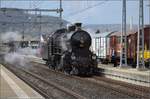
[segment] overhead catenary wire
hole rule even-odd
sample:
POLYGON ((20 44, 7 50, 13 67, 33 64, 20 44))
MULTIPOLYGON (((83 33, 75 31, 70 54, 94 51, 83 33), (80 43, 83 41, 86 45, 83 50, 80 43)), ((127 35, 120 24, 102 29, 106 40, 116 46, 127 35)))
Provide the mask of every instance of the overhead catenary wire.
MULTIPOLYGON (((103 0, 103 2, 100 2, 96 4, 92 5, 80 10, 69 14, 68 13, 67 18, 70 17, 74 16, 89 10, 90 9, 91 9, 104 4, 108 1, 111 1, 109 0, 103 0)), ((87 0, 87 1, 88 1, 89 0, 87 0)))

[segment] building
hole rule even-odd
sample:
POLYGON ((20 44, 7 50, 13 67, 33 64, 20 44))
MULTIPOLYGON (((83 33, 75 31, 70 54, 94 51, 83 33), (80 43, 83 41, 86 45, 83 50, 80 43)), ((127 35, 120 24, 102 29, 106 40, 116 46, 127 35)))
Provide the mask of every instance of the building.
POLYGON ((107 55, 108 55, 109 43, 109 37, 108 39, 109 35, 110 35, 114 33, 115 32, 102 32, 104 33, 100 33, 92 35, 92 48, 91 48, 94 53, 96 53, 97 57, 100 59, 106 59, 107 55))

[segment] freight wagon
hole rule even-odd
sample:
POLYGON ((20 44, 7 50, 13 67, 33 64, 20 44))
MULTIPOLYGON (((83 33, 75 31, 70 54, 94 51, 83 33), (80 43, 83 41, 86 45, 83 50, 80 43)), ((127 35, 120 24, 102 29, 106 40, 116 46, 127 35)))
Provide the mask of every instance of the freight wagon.
MULTIPOLYGON (((135 31, 129 31, 131 32, 127 32, 127 63, 132 66, 134 67, 136 66, 137 54, 137 33, 139 32, 135 31)), ((111 62, 111 59, 113 51, 115 51, 116 55, 116 57, 119 61, 120 57, 121 43, 121 34, 120 32, 116 32, 109 36, 110 39, 109 44, 110 44, 109 47, 110 45, 109 50, 110 50, 109 59, 111 62)), ((145 26, 144 29, 144 58, 146 67, 149 67, 150 63, 150 26, 145 26)), ((140 56, 142 56, 141 54, 140 56)))

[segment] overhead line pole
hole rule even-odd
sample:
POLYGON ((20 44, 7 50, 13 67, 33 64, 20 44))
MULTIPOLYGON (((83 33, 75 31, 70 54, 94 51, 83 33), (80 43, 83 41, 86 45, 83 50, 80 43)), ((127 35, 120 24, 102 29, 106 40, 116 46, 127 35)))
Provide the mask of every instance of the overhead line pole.
POLYGON ((142 0, 140 0, 139 3, 139 26, 137 38, 137 64, 136 68, 139 69, 144 69, 145 68, 144 57, 144 14, 143 9, 144 11, 143 5, 144 1, 142 0))
POLYGON ((127 53, 126 55, 127 51, 127 46, 126 42, 127 44, 126 31, 126 0, 122 0, 123 5, 122 12, 122 25, 121 38, 121 46, 120 59, 120 67, 124 67, 127 66, 127 53))
MULTIPOLYGON (((148 4, 149 8, 149 27, 150 25, 150 0, 149 1, 149 6, 148 4)), ((150 35, 149 37, 149 51, 150 51, 150 35)), ((150 34, 150 30, 149 28, 149 32, 150 34)), ((150 56, 150 52, 149 52, 149 56, 150 56)), ((150 59, 149 62, 150 64, 150 59)))
POLYGON ((62 5, 62 0, 60 0, 60 6, 59 10, 60 16, 59 15, 60 19, 60 28, 61 28, 63 24, 62 21, 63 23, 62 18, 62 14, 63 10, 62 5))
POLYGON ((23 25, 22 37, 22 41, 24 41, 25 35, 24 33, 25 29, 25 24, 23 22, 22 26, 23 25))
POLYGON ((1 0, 0 1, 0 9, 1 7, 1 0))

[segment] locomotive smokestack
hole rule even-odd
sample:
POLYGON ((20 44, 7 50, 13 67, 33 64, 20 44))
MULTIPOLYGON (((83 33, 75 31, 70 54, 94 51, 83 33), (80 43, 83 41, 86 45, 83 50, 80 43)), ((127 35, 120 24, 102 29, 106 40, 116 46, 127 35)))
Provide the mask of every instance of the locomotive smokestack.
POLYGON ((77 30, 81 30, 82 24, 83 23, 75 23, 76 29, 77 30))
POLYGON ((72 25, 74 26, 69 26, 68 29, 69 32, 74 31, 75 31, 76 27, 77 26, 72 25))

